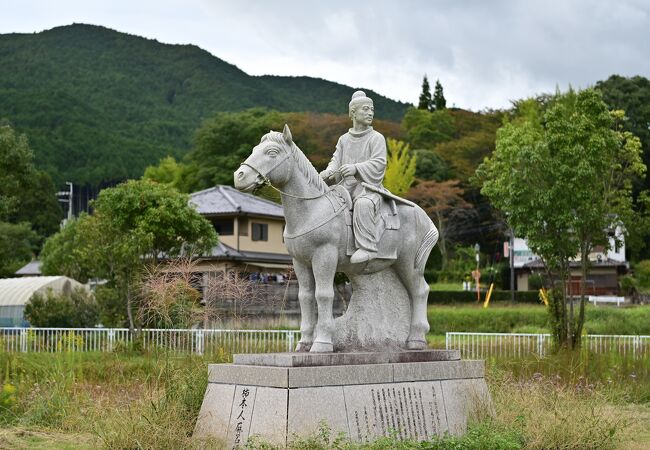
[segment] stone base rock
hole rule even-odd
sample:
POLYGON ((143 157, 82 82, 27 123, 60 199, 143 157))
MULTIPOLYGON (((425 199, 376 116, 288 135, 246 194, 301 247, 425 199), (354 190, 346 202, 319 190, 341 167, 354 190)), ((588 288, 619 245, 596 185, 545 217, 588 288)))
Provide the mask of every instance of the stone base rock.
MULTIPOLYGON (((225 441, 228 448, 243 448, 250 437, 254 436, 283 447, 296 436, 308 436, 318 432, 323 423, 327 424, 333 436, 343 433, 354 442, 370 442, 382 436, 394 435, 402 439, 427 440, 445 433, 460 435, 466 431, 468 419, 475 410, 490 410, 490 397, 484 378, 484 361, 458 360, 443 360, 365 364, 347 364, 324 366, 300 366, 304 361, 281 356, 263 356, 276 362, 277 366, 259 366, 239 364, 209 365, 209 383, 197 421, 195 435, 201 437, 212 436, 225 441)), ((437 355, 431 358, 456 358, 457 354, 450 353, 437 355)), ((408 360, 409 356, 396 358, 408 360)))
POLYGON ((335 320, 335 331, 333 337, 334 350, 338 352, 349 351, 381 351, 405 349, 410 329, 410 299, 407 292, 391 267, 378 272, 370 274, 351 275, 350 279, 352 286, 352 296, 346 312, 340 317, 335 320))

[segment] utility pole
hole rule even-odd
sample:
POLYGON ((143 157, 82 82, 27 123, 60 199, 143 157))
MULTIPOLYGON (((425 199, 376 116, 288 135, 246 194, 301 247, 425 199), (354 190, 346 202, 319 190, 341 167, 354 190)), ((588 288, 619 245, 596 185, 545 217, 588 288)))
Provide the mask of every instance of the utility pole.
POLYGON ((69 191, 60 191, 56 193, 59 202, 66 203, 68 204, 67 218, 63 220, 62 226, 64 226, 68 221, 72 220, 73 216, 73 183, 69 182, 64 183, 69 187, 69 191))
POLYGON ((475 278, 476 282, 477 302, 481 303, 480 302, 480 246, 477 242, 474 247, 476 255, 475 254, 476 260, 476 267, 475 278))
POLYGON ((509 231, 509 237, 510 241, 509 248, 509 254, 510 276, 510 284, 511 298, 511 302, 514 306, 515 300, 515 290, 514 267, 514 233, 511 228, 509 231))

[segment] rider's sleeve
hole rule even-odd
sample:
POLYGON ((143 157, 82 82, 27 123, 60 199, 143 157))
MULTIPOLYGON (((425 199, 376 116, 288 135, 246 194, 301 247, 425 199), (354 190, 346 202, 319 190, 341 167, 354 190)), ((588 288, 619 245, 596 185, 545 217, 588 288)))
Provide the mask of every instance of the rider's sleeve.
POLYGON ((381 134, 377 133, 372 139, 369 146, 369 157, 366 161, 355 164, 357 171, 357 177, 363 181, 372 185, 379 186, 382 184, 386 168, 386 157, 387 155, 386 142, 384 138, 381 134))

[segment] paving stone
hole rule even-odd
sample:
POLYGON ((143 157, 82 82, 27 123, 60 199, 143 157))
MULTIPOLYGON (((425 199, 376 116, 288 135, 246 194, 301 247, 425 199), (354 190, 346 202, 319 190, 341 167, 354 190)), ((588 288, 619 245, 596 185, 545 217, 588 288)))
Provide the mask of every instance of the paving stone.
POLYGON ((396 352, 384 352, 326 353, 315 354, 309 353, 279 353, 257 354, 234 354, 233 359, 234 364, 243 365, 286 367, 304 367, 346 365, 377 364, 415 362, 460 360, 460 350, 424 350, 396 352))
POLYGON ((344 432, 346 436, 350 435, 345 408, 345 402, 342 386, 328 386, 324 387, 289 389, 288 436, 289 441, 298 436, 312 435, 318 432, 321 423, 326 423, 329 427, 333 436, 344 432))
POLYGON ((274 367, 261 367, 230 364, 211 364, 208 366, 209 374, 208 380, 213 383, 234 384, 242 384, 269 387, 288 387, 288 373, 286 368, 274 367))
POLYGON ((494 412, 484 377, 483 361, 439 361, 434 362, 369 364, 365 365, 298 367, 262 367, 230 364, 210 366, 209 382, 195 430, 196 436, 213 436, 224 441, 228 448, 242 448, 250 437, 257 435, 281 447, 296 434, 305 437, 318 432, 321 423, 326 422, 334 436, 342 432, 355 442, 370 442, 381 436, 395 434, 402 439, 427 440, 445 433, 460 435, 466 431, 468 419, 478 410, 482 412, 494 412))
POLYGON ((371 365, 333 366, 311 367, 297 367, 287 369, 289 373, 289 388, 308 387, 364 384, 393 382, 393 364, 374 364, 371 365))
POLYGON ((447 419, 449 427, 449 432, 453 435, 460 436, 466 432, 468 419, 479 413, 491 410, 491 402, 488 389, 484 379, 458 379, 456 380, 447 380, 441 381, 447 419))
POLYGON ((402 439, 422 440, 430 439, 437 434, 443 434, 447 429, 446 419, 440 382, 412 382, 410 383, 393 383, 369 385, 345 386, 344 390, 346 405, 346 412, 352 440, 359 442, 370 442, 381 436, 388 436, 394 433, 402 439))
POLYGON ((288 402, 288 389, 258 387, 256 393, 254 409, 249 434, 249 436, 257 435, 262 436, 264 440, 274 444, 284 446, 286 441, 288 402))
POLYGON ((394 382, 409 381, 424 381, 469 378, 479 378, 484 377, 484 362, 476 360, 464 360, 460 361, 444 361, 394 364, 394 382))
POLYGON ((232 410, 227 431, 227 438, 230 448, 243 448, 248 439, 253 416, 257 387, 255 386, 241 386, 236 386, 234 398, 232 404, 232 410))
POLYGON ((200 411, 198 416, 194 434, 199 437, 212 436, 219 436, 225 440, 226 436, 222 432, 227 429, 229 422, 235 390, 235 385, 229 385, 209 383, 206 391, 200 411))

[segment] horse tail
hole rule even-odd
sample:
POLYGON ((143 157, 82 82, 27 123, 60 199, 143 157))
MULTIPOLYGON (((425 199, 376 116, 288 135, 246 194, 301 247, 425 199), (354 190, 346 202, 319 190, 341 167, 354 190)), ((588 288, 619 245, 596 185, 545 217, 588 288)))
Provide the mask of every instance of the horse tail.
POLYGON ((439 232, 431 220, 421 208, 417 207, 415 212, 418 235, 423 231, 426 230, 416 253, 414 261, 414 267, 417 272, 421 274, 424 273, 424 269, 429 255, 431 251, 437 242, 439 237, 439 232))

